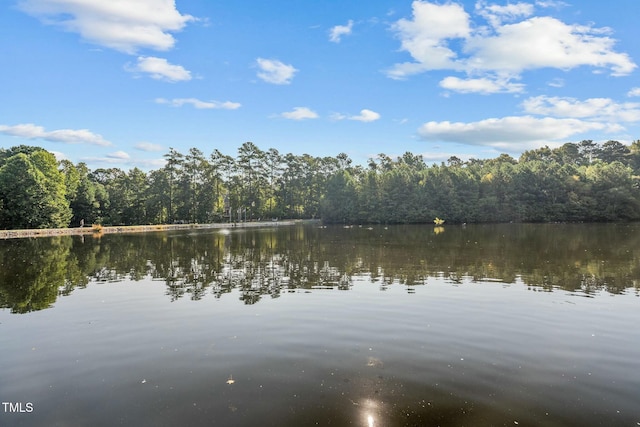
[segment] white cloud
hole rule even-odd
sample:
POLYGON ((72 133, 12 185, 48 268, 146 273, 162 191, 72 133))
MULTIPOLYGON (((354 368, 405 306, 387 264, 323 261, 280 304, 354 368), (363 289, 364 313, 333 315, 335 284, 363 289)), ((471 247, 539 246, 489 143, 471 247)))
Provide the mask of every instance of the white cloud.
POLYGON ((130 159, 130 155, 127 153, 123 151, 115 151, 117 152, 110 153, 105 156, 108 158, 118 160, 126 160, 130 159))
POLYGON ((348 118, 352 120, 364 122, 372 122, 378 120, 382 116, 378 113, 368 109, 365 109, 361 110, 359 115, 355 115, 348 118))
POLYGON ((57 151, 51 150, 46 150, 48 151, 55 156, 56 160, 59 161, 65 160, 69 160, 68 156, 65 153, 57 151))
POLYGON ((81 129, 77 130, 71 129, 63 129, 50 131, 46 131, 44 127, 33 124, 21 124, 13 126, 0 125, 0 133, 21 138, 30 139, 40 139, 52 142, 57 142, 71 144, 86 144, 102 146, 108 146, 113 144, 105 139, 101 135, 93 133, 86 129, 81 129))
POLYGON ((145 159, 125 157, 125 156, 120 157, 118 154, 124 152, 118 152, 114 153, 108 154, 103 157, 82 157, 80 161, 90 164, 126 165, 132 167, 139 167, 143 169, 157 169, 162 167, 166 164, 166 160, 162 158, 158 159, 145 159))
POLYGON ((640 122, 640 103, 618 103, 609 98, 592 98, 581 101, 574 98, 564 97, 557 97, 538 96, 529 98, 522 103, 525 112, 532 114, 595 120, 603 122, 640 122))
POLYGON ((564 79, 559 78, 555 78, 549 82, 548 85, 552 87, 559 88, 564 87, 565 83, 564 79))
POLYGON ((279 60, 271 59, 257 58, 256 62, 261 71, 256 74, 264 81, 269 83, 282 85, 283 84, 289 84, 298 70, 291 65, 285 64, 279 60))
POLYGON ((401 41, 401 50, 406 51, 412 56, 415 61, 411 63, 397 64, 389 71, 388 75, 393 78, 404 78, 410 75, 429 70, 444 69, 460 69, 462 64, 457 63, 457 55, 448 45, 448 39, 463 39, 469 37, 471 31, 470 24, 470 18, 461 5, 450 3, 440 5, 416 0, 412 4, 413 12, 413 20, 401 19, 392 26, 392 30, 396 32, 401 41))
POLYGON ((429 141, 443 141, 474 145, 487 146, 514 151, 539 147, 545 145, 556 145, 570 137, 589 131, 601 130, 610 131, 618 131, 622 129, 620 126, 571 118, 564 118, 560 119, 547 117, 537 118, 530 116, 513 116, 501 118, 493 118, 469 123, 444 121, 440 122, 431 121, 421 126, 418 132, 423 139, 429 141))
POLYGON ((486 77, 471 79, 461 79, 457 77, 450 76, 443 79, 439 84, 442 88, 462 93, 478 93, 482 94, 503 93, 519 93, 524 91, 524 84, 514 83, 511 82, 507 79, 501 79, 486 77))
POLYGON ((136 160, 134 164, 142 167, 146 167, 154 169, 163 168, 166 164, 166 159, 162 158, 158 158, 160 159, 142 159, 136 160))
POLYGON ((180 107, 186 104, 190 104, 197 109, 225 109, 232 110, 240 108, 242 104, 228 101, 223 102, 219 101, 202 101, 198 99, 194 98, 178 98, 170 100, 162 98, 157 98, 155 101, 160 104, 168 104, 176 107, 180 107))
POLYGON ((0 132, 8 135, 31 139, 43 138, 47 134, 43 127, 32 124, 20 124, 15 126, 0 125, 0 132))
POLYGON ((167 162, 163 157, 158 159, 136 159, 134 162, 130 161, 129 163, 135 166, 141 167, 142 168, 159 169, 165 166, 167 162))
POLYGON ((632 88, 627 94, 627 96, 632 97, 640 96, 640 87, 634 87, 636 88, 632 88))
MULTIPOLYGON (((466 90, 471 82, 478 84, 488 76, 497 76, 503 81, 518 79, 523 71, 542 68, 552 68, 567 70, 581 66, 609 69, 613 76, 628 75, 637 67, 628 54, 616 52, 614 48, 615 40, 610 37, 611 30, 607 28, 597 28, 587 25, 570 25, 552 17, 544 16, 532 16, 533 8, 528 3, 515 3, 504 6, 488 5, 483 1, 477 4, 476 13, 488 19, 492 26, 473 26, 470 15, 457 3, 438 4, 427 1, 415 0, 413 4, 413 15, 411 19, 401 19, 391 26, 401 42, 401 50, 409 53, 414 61, 395 64, 387 73, 389 77, 399 79, 431 70, 452 70, 466 73, 469 78, 466 90)), ((503 92, 506 84, 501 84, 495 89, 503 92)), ((456 81, 450 80, 450 84, 460 84, 464 81, 460 79, 456 81)))
POLYGON ((563 1, 551 0, 538 0, 536 1, 535 2, 535 6, 545 8, 561 8, 569 5, 569 4, 563 1))
POLYGON ((372 122, 380 119, 381 115, 374 111, 367 109, 362 109, 358 115, 351 115, 351 116, 340 113, 332 113, 330 117, 331 119, 336 121, 345 120, 351 120, 365 122, 372 122))
POLYGON ((317 113, 310 109, 306 107, 295 107, 292 111, 281 113, 281 117, 288 119, 294 120, 315 119, 319 117, 317 113))
POLYGON ((156 144, 148 142, 140 142, 135 145, 136 149, 141 151, 150 152, 155 152, 164 151, 165 149, 164 147, 158 144, 156 144))
POLYGON ((192 79, 191 73, 183 67, 179 65, 170 64, 166 59, 155 57, 138 57, 136 66, 126 66, 127 71, 134 72, 148 73, 152 78, 169 82, 187 81, 192 79))
POLYGON ((347 25, 337 25, 331 28, 329 32, 329 39, 331 42, 338 43, 341 41, 342 36, 349 35, 352 33, 353 24, 353 20, 349 20, 347 25))
POLYGON ((617 76, 630 74, 636 66, 627 55, 613 51, 614 40, 604 35, 605 31, 587 26, 568 25, 552 17, 534 17, 521 22, 502 26, 492 36, 477 36, 467 41, 465 49, 472 54, 467 63, 467 70, 472 71, 492 71, 517 74, 525 70, 548 67, 566 70, 583 65, 611 69, 611 74, 617 76))
POLYGON ((181 14, 176 8, 175 0, 110 0, 106 1, 94 0, 20 0, 19 7, 25 12, 41 19, 44 23, 58 26, 67 31, 78 33, 84 39, 92 43, 134 55, 141 47, 157 50, 168 50, 174 46, 175 40, 171 33, 179 31, 189 22, 195 20, 193 16, 181 14))
POLYGON ((423 124, 417 132, 421 138, 428 141, 439 141, 491 147, 498 149, 515 152, 540 147, 545 145, 556 146, 587 132, 595 132, 612 133, 624 131, 623 123, 640 123, 640 103, 620 103, 608 98, 591 98, 583 100, 565 97, 534 96, 522 101, 522 108, 527 115, 487 119, 474 122, 465 122, 433 121, 423 124))
POLYGON ((497 27, 501 25, 503 21, 513 21, 520 17, 527 17, 532 15, 534 10, 534 5, 529 3, 511 3, 503 6, 492 4, 488 4, 484 1, 478 1, 475 7, 478 14, 486 19, 492 27, 497 27))

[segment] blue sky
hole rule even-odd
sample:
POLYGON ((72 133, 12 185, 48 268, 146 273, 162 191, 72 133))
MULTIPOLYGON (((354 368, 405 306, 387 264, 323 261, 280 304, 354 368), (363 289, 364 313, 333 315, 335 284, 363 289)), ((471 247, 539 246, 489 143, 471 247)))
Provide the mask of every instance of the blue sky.
POLYGON ((273 147, 283 153, 335 156, 343 151, 359 164, 380 153, 395 157, 407 151, 424 156, 428 163, 444 161, 453 155, 463 158, 491 158, 505 152, 516 157, 525 150, 590 139, 600 142, 612 139, 628 143, 640 138, 640 53, 637 0, 523 1, 455 0, 449 1, 333 0, 309 2, 278 1, 148 0, 8 0, 0 4, 0 84, 0 148, 23 144, 42 146, 62 158, 87 163, 91 169, 107 167, 154 169, 161 167, 169 146, 183 152, 195 146, 208 155, 216 148, 232 156, 246 140, 265 150, 273 147))

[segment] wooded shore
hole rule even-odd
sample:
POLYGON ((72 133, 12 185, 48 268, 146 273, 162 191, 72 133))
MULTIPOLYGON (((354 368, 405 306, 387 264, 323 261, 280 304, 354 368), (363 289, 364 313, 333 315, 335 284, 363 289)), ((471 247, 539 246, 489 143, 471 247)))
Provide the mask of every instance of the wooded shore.
MULTIPOLYGON (((425 224, 441 217, 448 224, 531 222, 535 223, 640 221, 640 139, 627 146, 617 141, 608 141, 600 145, 588 139, 578 143, 568 143, 556 148, 545 147, 524 152, 518 160, 505 153, 496 158, 463 160, 454 156, 439 164, 428 165, 423 157, 408 152, 394 159, 383 154, 369 160, 367 166, 353 164, 344 152, 335 157, 281 155, 275 150, 263 151, 248 141, 239 148, 237 157, 226 156, 216 150, 208 157, 194 147, 186 155, 171 149, 162 168, 146 172, 134 167, 128 172, 115 168, 90 170, 82 161, 76 165, 67 160, 57 161, 54 154, 38 147, 21 146, 0 150, 0 229, 10 230, 67 228, 88 224, 119 224, 126 226, 157 224, 211 224, 231 219, 320 218, 328 224, 425 224)), ((56 230, 8 233, 13 236, 70 233, 56 230)))
POLYGON ((283 220, 281 221, 264 221, 225 223, 197 224, 170 224, 148 225, 126 226, 90 226, 71 228, 33 229, 11 230, 0 230, 0 239, 43 237, 66 235, 97 235, 121 233, 129 233, 152 232, 180 230, 213 229, 236 228, 247 228, 268 227, 289 226, 304 222, 301 220, 283 220))

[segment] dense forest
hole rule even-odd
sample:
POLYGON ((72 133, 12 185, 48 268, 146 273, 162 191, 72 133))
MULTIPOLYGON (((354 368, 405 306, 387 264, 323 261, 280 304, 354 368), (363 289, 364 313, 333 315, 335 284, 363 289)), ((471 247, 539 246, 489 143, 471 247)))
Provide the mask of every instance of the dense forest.
POLYGON ((493 159, 472 159, 465 161, 453 156, 445 163, 428 165, 422 157, 408 152, 394 159, 384 154, 371 158, 366 166, 355 165, 345 153, 332 157, 315 157, 308 155, 280 154, 275 148, 264 151, 251 142, 244 143, 233 157, 216 150, 208 157, 198 149, 192 148, 185 154, 171 148, 165 156, 165 167, 147 172, 136 168, 126 171, 116 168, 90 170, 84 163, 74 164, 67 160, 57 161, 53 154, 41 148, 24 145, 0 150, 0 229, 68 227, 83 224, 125 225, 173 223, 205 223, 280 218, 319 218, 328 223, 428 223, 439 217, 450 223, 499 222, 601 221, 639 220, 640 213, 640 140, 628 146, 614 140, 601 144, 585 139, 578 143, 568 143, 553 149, 546 147, 525 152, 517 159, 505 154, 493 159))

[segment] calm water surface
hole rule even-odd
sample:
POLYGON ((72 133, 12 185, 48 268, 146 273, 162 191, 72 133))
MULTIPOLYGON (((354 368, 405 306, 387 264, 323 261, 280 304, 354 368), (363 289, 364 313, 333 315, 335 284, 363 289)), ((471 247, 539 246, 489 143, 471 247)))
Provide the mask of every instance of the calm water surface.
POLYGON ((33 426, 212 426, 640 426, 640 225, 507 225, 485 226, 381 226, 354 228, 307 226, 254 230, 229 229, 192 232, 46 238, 0 241, 0 401, 0 425, 33 426))

